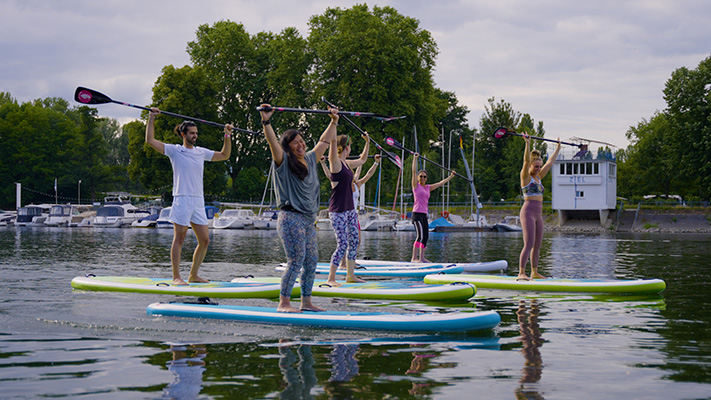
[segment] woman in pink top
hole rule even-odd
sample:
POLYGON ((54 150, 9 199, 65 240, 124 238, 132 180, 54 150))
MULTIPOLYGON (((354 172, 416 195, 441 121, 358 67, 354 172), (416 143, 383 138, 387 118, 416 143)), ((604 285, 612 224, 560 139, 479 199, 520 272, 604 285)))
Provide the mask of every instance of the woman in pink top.
POLYGON ((414 200, 414 204, 412 212, 412 219, 417 235, 416 239, 413 246, 412 262, 431 262, 424 257, 424 254, 429 235, 428 218, 428 204, 431 191, 442 186, 455 176, 455 171, 452 171, 448 177, 434 184, 426 185, 427 175, 427 171, 423 170, 417 171, 417 160, 420 156, 418 152, 413 155, 412 172, 412 187, 414 200))

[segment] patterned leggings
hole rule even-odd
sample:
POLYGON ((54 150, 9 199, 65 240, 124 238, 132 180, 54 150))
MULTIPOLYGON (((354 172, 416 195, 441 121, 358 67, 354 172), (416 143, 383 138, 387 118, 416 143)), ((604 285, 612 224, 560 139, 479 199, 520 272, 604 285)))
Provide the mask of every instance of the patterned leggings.
POLYGON ((318 252, 316 232, 314 222, 299 212, 280 211, 277 223, 277 230, 282 240, 287 259, 287 268, 282 277, 280 295, 287 297, 291 297, 292 290, 298 275, 301 271, 300 284, 302 297, 310 297, 315 277, 315 272, 318 259, 318 252))
POLYGON ((331 261, 331 265, 339 265, 347 250, 347 260, 355 260, 359 242, 359 233, 357 213, 356 210, 349 210, 347 211, 338 213, 334 212, 330 212, 329 214, 337 241, 337 247, 332 256, 331 261))

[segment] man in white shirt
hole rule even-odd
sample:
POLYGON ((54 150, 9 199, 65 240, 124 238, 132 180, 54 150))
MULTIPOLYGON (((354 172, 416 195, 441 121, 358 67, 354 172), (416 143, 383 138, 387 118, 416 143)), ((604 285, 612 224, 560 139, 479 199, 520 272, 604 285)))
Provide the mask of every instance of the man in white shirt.
POLYGON ((225 125, 224 129, 225 133, 223 147, 219 153, 196 145, 198 134, 197 126, 192 121, 186 121, 175 127, 175 133, 183 139, 183 145, 167 144, 155 139, 154 134, 154 126, 155 118, 161 111, 156 108, 151 108, 147 124, 145 141, 157 151, 169 157, 173 168, 173 194, 174 200, 171 210, 170 219, 174 226, 174 236, 171 248, 171 259, 173 279, 173 285, 186 285, 190 282, 208 283, 209 281, 198 276, 198 270, 206 254, 210 242, 207 217, 205 213, 203 191, 203 174, 205 161, 223 161, 229 158, 231 151, 231 140, 232 124, 225 125), (188 230, 188 225, 192 226, 198 243, 194 252, 191 269, 187 282, 182 279, 180 273, 180 264, 182 247, 188 230))

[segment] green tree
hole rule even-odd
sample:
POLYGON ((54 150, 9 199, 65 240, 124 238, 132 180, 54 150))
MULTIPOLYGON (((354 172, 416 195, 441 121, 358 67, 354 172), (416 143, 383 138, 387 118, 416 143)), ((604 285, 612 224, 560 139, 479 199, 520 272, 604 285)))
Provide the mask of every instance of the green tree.
POLYGON ((75 142, 72 152, 74 169, 76 175, 76 179, 69 178, 75 182, 82 179, 82 193, 86 190, 89 194, 88 199, 95 201, 100 200, 99 194, 107 191, 114 190, 120 179, 115 175, 113 170, 105 163, 108 146, 99 128, 100 120, 97 116, 97 109, 81 105, 77 110, 79 117, 79 123, 75 126, 79 136, 75 142))
MULTIPOLYGON (((324 96, 338 105, 342 109, 371 111, 394 116, 406 115, 407 119, 384 123, 375 120, 359 119, 355 122, 382 144, 386 136, 401 137, 403 132, 417 125, 419 142, 425 147, 436 141, 448 106, 446 99, 438 96, 432 77, 438 50, 435 42, 428 31, 421 29, 417 20, 400 14, 392 7, 374 7, 371 12, 367 5, 357 5, 349 9, 331 8, 321 15, 313 16, 309 22, 310 29, 309 44, 314 54, 314 62, 309 74, 312 88, 311 102, 320 107, 319 98, 324 96)), ((386 167, 383 171, 383 182, 396 182, 398 170, 386 167)), ((394 194, 395 184, 381 186, 383 199, 391 199, 394 194)), ((342 121, 339 132, 353 136, 359 134, 342 121)), ((352 152, 359 152, 361 148, 359 143, 352 152)))
POLYGON ((670 125, 670 138, 671 152, 677 156, 672 168, 678 170, 684 178, 684 182, 688 182, 684 187, 684 194, 691 194, 707 200, 711 197, 711 55, 700 62, 697 68, 692 70, 682 67, 673 72, 664 89, 664 98, 667 104, 666 112, 670 125))
MULTIPOLYGON (((215 84, 211 81, 202 68, 186 66, 178 69, 172 66, 165 66, 153 89, 153 105, 160 109, 205 120, 214 121, 218 120, 218 92, 215 88, 215 84)), ((131 165, 128 172, 133 179, 138 178, 147 189, 154 193, 159 190, 166 198, 172 187, 172 169, 169 159, 146 144, 144 139, 145 125, 142 134, 140 124, 127 125, 131 165)), ((204 166, 204 187, 206 199, 213 198, 224 195, 227 183, 227 163, 208 163, 204 166)), ((174 127, 183 121, 167 115, 159 115, 155 122, 155 137, 165 143, 182 143, 182 139, 174 133, 174 127)), ((213 150, 221 150, 223 143, 223 133, 220 128, 200 123, 198 127, 199 132, 198 145, 213 150)))
MULTIPOLYGON (((476 169, 480 172, 475 175, 475 180, 481 199, 495 201, 506 199, 512 200, 520 194, 520 183, 519 179, 525 143, 521 138, 506 136, 497 139, 493 134, 500 126, 520 132, 527 132, 534 136, 543 137, 545 133, 542 122, 536 123, 529 114, 523 114, 514 110, 511 104, 502 99, 498 102, 492 97, 485 108, 485 112, 480 121, 480 133, 476 142, 476 169)), ((541 151, 544 159, 546 155, 546 145, 541 141, 532 140, 532 147, 541 151)))
MULTIPOLYGON (((236 126, 261 132, 260 114, 254 108, 263 102, 277 106, 286 104, 290 107, 305 107, 307 86, 304 81, 311 61, 306 42, 295 28, 286 28, 279 35, 263 32, 251 37, 245 30, 243 25, 228 21, 220 21, 211 26, 202 25, 198 28, 196 40, 188 43, 188 51, 194 64, 201 67, 219 90, 217 106, 220 111, 219 118, 233 122, 236 126)), ((241 182, 238 177, 243 169, 255 166, 266 172, 269 168, 270 155, 263 136, 240 133, 235 136, 232 155, 228 163, 233 185, 232 192, 244 194, 244 188, 233 187, 241 182)), ((273 116, 275 126, 305 128, 304 120, 297 114, 284 113, 273 116)), ((257 192, 248 195, 256 198, 257 192)))
POLYGON ((682 188, 681 184, 684 180, 679 179, 678 173, 679 169, 674 167, 679 158, 673 149, 671 138, 672 134, 669 118, 665 113, 658 112, 648 121, 644 120, 635 127, 631 127, 627 132, 627 137, 632 143, 626 150, 624 158, 619 162, 618 185, 618 194, 623 197, 641 196, 647 194, 677 194, 682 188))
POLYGON ((82 191, 90 194, 84 198, 94 199, 98 191, 110 190, 115 180, 103 161, 105 150, 105 142, 96 128, 96 110, 88 107, 71 108, 66 100, 55 98, 41 99, 19 105, 8 96, 3 95, 4 100, 0 106, 0 138, 4 142, 3 155, 0 159, 0 171, 7 183, 0 188, 0 204, 4 207, 14 207, 15 188, 12 182, 23 183, 23 203, 36 202, 55 202, 54 182, 57 178, 57 197, 62 202, 76 201, 78 181, 82 180, 82 191))

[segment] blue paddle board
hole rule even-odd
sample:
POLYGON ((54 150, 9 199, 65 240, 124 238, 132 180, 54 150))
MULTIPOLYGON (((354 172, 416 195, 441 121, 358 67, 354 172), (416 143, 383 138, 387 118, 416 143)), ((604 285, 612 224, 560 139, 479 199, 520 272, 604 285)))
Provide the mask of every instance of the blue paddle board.
MULTIPOLYGON (((376 267, 356 266, 354 272, 356 276, 398 277, 403 278, 422 278, 427 275, 440 273, 445 274, 459 274, 463 272, 463 268, 456 266, 435 265, 431 267, 394 267, 390 268, 384 267, 376 267)), ((330 270, 330 266, 326 265, 316 267, 316 274, 328 275, 330 270)), ((336 276, 342 276, 346 275, 346 270, 337 269, 336 276)), ((279 271, 284 271, 286 267, 281 265, 275 268, 279 271)))
POLYGON ((303 326, 344 329, 381 330, 422 332, 459 332, 492 329, 500 323, 500 316, 496 311, 436 313, 406 313, 402 314, 392 313, 335 311, 292 313, 277 312, 275 308, 234 306, 230 305, 178 303, 152 303, 147 308, 147 314, 158 316, 218 319, 268 324, 303 326))

